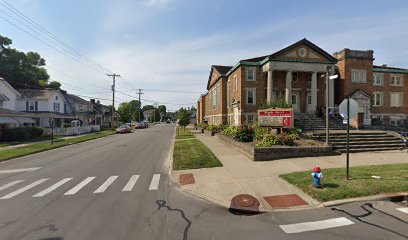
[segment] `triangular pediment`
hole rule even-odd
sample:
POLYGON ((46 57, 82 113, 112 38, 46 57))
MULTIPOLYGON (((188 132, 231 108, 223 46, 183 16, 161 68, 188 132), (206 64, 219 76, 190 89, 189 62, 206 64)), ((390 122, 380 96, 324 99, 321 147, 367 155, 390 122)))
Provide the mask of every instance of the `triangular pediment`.
POLYGON ((225 76, 225 74, 233 67, 229 66, 223 66, 213 65, 211 68, 211 69, 207 85, 207 90, 209 90, 209 88, 217 82, 220 77, 225 76))
POLYGON ((322 49, 306 39, 304 39, 287 47, 271 55, 271 59, 287 61, 311 62, 321 62, 328 63, 326 62, 335 63, 338 61, 335 58, 322 49))

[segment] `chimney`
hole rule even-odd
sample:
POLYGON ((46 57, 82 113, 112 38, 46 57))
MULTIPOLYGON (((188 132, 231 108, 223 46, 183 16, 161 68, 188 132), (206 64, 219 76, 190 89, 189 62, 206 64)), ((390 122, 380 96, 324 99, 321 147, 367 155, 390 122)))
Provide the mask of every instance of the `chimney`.
POLYGON ((96 103, 99 104, 100 104, 100 100, 97 100, 96 103))
POLYGON ((95 99, 90 99, 90 102, 93 104, 95 104, 95 99))

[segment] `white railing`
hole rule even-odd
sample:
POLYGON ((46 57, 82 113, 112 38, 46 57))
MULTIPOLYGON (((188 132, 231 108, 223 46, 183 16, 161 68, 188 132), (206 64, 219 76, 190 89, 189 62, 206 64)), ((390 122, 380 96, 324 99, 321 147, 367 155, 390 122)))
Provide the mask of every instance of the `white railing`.
MULTIPOLYGON (((53 135, 67 136, 76 135, 87 133, 100 131, 100 125, 90 125, 86 126, 71 127, 65 128, 53 128, 53 135)), ((51 133, 51 128, 45 128, 43 134, 43 135, 48 136, 50 136, 52 132, 51 133)))

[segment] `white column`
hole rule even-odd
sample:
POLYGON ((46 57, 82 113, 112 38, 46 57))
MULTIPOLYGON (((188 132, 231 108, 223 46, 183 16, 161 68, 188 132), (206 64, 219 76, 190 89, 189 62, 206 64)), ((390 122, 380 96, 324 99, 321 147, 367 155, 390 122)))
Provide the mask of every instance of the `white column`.
POLYGON ((267 102, 270 103, 271 103, 273 99, 272 100, 273 86, 273 74, 272 69, 269 69, 267 73, 268 74, 267 77, 267 102))
POLYGON ((286 76, 286 80, 285 97, 285 101, 290 104, 291 104, 292 98, 292 73, 291 71, 287 71, 286 76))
POLYGON ((335 95, 334 90, 334 79, 329 79, 329 107, 334 107, 334 93, 335 95))
POLYGON ((311 84, 311 113, 314 113, 316 111, 317 103, 317 73, 315 72, 312 73, 311 84))

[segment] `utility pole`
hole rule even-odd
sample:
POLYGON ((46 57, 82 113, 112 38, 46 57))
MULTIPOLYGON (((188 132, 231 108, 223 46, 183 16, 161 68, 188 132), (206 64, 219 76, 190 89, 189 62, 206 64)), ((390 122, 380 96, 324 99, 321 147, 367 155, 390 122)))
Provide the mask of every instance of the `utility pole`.
POLYGON ((155 115, 156 112, 156 108, 157 104, 158 103, 154 102, 154 122, 156 122, 156 113, 155 115))
POLYGON ((141 103, 141 94, 143 94, 145 93, 142 93, 142 89, 138 89, 137 95, 138 93, 139 97, 139 106, 140 104, 138 112, 139 119, 138 119, 140 123, 141 121, 141 106, 142 108, 141 103))
POLYGON ((116 77, 120 77, 120 75, 118 74, 112 73, 114 74, 105 74, 108 76, 113 78, 112 92, 113 92, 112 104, 112 108, 111 125, 112 129, 115 130, 115 123, 114 119, 115 109, 114 105, 115 103, 115 83, 116 77))

